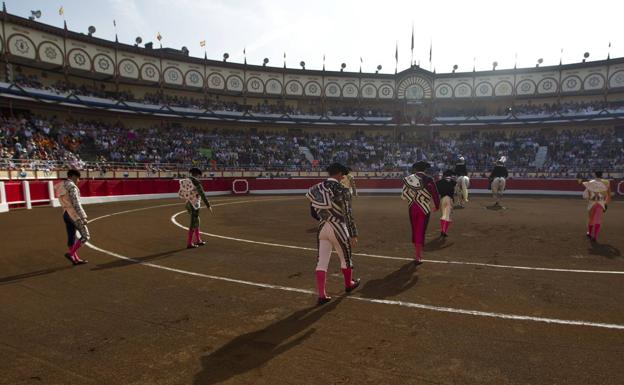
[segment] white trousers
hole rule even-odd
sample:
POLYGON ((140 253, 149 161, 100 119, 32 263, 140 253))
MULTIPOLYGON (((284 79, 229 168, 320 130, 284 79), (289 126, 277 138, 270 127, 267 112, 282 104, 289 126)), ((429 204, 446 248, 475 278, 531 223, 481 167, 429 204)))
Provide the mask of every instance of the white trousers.
POLYGON ((497 201, 502 198, 503 193, 505 189, 506 179, 502 177, 497 177, 493 179, 491 187, 493 196, 497 201))
MULTIPOLYGON (((334 229, 331 224, 325 223, 319 232, 318 245, 318 260, 316 270, 318 270, 327 272, 332 250, 335 250, 339 257, 342 270, 350 266, 350 259, 350 255, 345 256, 345 246, 348 253, 349 249, 350 251, 349 239, 346 239, 346 243, 339 240, 334 229), (346 258, 349 258, 349 262, 348 263, 346 258)), ((347 234, 347 229, 344 227, 344 233, 347 234)))
POLYGON ((468 190, 470 185, 470 181, 469 177, 465 176, 461 176, 457 178, 457 181, 455 189, 456 199, 458 202, 461 201, 467 202, 468 200, 468 190))

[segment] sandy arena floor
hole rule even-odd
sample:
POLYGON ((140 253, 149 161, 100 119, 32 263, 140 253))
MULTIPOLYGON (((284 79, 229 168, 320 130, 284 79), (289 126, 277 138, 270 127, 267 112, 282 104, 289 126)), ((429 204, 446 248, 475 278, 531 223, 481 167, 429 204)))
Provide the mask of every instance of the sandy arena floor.
POLYGON ((592 246, 585 237, 585 203, 579 198, 507 198, 505 211, 487 210, 488 198, 475 197, 464 210, 456 210, 447 241, 438 241, 439 213, 434 213, 430 224, 424 265, 413 267, 406 204, 397 197, 358 197, 353 208, 360 230, 360 242, 355 255, 356 276, 361 276, 364 285, 349 296, 342 295, 342 279, 337 258, 333 258, 327 287, 336 300, 320 308, 314 307, 315 225, 304 197, 215 198, 215 215, 203 210, 202 218, 207 246, 190 251, 185 248, 186 232, 173 222, 185 225, 188 219, 180 200, 131 202, 86 206, 91 222, 92 248, 83 247, 80 255, 91 263, 72 268, 63 257, 65 237, 60 209, 19 210, 0 215, 1 252, 0 265, 0 384, 10 384, 314 384, 624 384, 624 202, 613 202, 607 212, 598 244, 592 246))

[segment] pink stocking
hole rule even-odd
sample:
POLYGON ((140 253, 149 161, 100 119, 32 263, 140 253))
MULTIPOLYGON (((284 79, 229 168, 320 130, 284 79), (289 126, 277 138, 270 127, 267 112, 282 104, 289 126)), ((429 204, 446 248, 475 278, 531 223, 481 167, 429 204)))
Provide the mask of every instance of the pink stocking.
POLYGON ((321 270, 317 270, 316 273, 316 280, 319 298, 326 298, 327 296, 325 287, 326 283, 326 272, 321 270))

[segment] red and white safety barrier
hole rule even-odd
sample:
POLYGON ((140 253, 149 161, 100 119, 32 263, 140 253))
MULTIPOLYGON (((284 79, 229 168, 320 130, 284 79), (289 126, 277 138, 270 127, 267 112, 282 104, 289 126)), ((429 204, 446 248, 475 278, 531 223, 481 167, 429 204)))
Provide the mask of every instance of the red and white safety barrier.
POLYGON ((9 208, 7 200, 5 187, 5 183, 0 181, 0 212, 8 212, 9 208))
MULTIPOLYGON (((79 184, 83 204, 154 199, 177 198, 179 188, 179 181, 174 179, 82 179, 79 184)), ((213 178, 201 180, 207 195, 252 194, 303 194, 313 185, 324 179, 318 178, 258 178, 232 177, 230 178, 213 178)), ((57 207, 59 203, 54 191, 54 185, 62 181, 23 180, 0 182, 0 212, 6 212, 10 208, 19 207, 32 208, 33 206, 50 205, 57 207)), ((555 179, 521 179, 509 178, 505 194, 540 195, 561 195, 580 196, 584 187, 575 180, 555 179)), ((363 178, 355 179, 360 193, 375 193, 400 194, 402 182, 399 178, 363 178)), ((470 194, 489 194, 487 178, 472 178, 470 194)), ((624 180, 612 183, 613 194, 624 195, 624 180)))

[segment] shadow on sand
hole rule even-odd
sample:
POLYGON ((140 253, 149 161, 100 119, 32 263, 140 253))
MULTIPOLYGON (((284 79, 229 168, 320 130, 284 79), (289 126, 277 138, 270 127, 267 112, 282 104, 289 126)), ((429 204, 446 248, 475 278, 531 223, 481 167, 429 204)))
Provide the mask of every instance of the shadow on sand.
POLYGON ((620 257, 621 253, 619 249, 611 245, 607 244, 603 244, 596 242, 592 242, 591 246, 588 251, 590 255, 594 255, 603 256, 609 258, 613 258, 620 257))
POLYGON ((417 267, 413 262, 409 262, 401 267, 400 269, 389 274, 382 278, 369 281, 367 281, 360 291, 363 297, 379 299, 395 296, 415 286, 418 281, 418 276, 416 275, 417 267))
POLYGON ((0 284, 5 284, 17 282, 30 278, 51 274, 56 272, 73 268, 74 266, 68 263, 68 265, 60 267, 44 269, 26 273, 11 276, 0 278, 0 284))
POLYGON ((181 251, 186 250, 186 248, 181 248, 179 249, 162 252, 140 257, 136 257, 131 260, 116 260, 108 263, 100 264, 90 270, 94 271, 125 267, 137 264, 142 262, 146 262, 165 258, 170 257, 181 251))
POLYGON ((323 306, 307 308, 296 312, 284 319, 278 321, 262 329, 245 334, 237 337, 217 350, 201 359, 202 369, 195 377, 193 384, 198 385, 217 384, 236 376, 262 366, 274 358, 284 353, 303 342, 316 332, 316 328, 309 328, 324 315, 333 310, 342 301, 344 295, 323 306))

